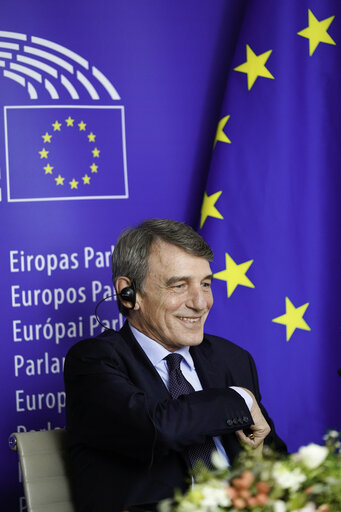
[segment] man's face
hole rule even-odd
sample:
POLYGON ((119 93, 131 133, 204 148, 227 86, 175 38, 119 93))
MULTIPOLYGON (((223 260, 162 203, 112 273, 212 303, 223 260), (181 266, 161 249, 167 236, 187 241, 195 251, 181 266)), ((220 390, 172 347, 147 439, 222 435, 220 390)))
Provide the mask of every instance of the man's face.
POLYGON ((200 344, 203 339, 203 330, 205 321, 213 303, 211 287, 212 274, 209 263, 206 259, 192 255, 177 246, 165 242, 159 241, 152 246, 149 258, 149 270, 144 285, 144 294, 137 293, 137 308, 129 319, 136 328, 171 351, 175 350, 183 346, 192 346, 200 344))

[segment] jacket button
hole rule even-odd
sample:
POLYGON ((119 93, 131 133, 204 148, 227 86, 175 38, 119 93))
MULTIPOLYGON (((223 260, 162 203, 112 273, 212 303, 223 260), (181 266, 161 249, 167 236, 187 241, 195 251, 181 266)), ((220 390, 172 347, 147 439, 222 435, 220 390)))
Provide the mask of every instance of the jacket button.
POLYGON ((250 421, 250 418, 249 418, 245 416, 241 419, 243 419, 243 423, 244 421, 245 423, 250 421))
POLYGON ((234 424, 237 424, 238 422, 237 418, 234 418, 233 421, 234 424))
POLYGON ((229 426, 231 426, 233 423, 234 422, 230 419, 229 419, 226 421, 229 426))

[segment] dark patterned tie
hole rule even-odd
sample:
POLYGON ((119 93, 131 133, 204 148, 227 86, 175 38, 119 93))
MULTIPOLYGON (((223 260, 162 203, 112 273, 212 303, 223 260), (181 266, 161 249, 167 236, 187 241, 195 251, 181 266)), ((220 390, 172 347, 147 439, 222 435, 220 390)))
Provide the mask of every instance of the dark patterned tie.
MULTIPOLYGON (((165 358, 168 366, 169 374, 169 391, 173 399, 177 398, 181 395, 188 394, 195 391, 193 387, 185 378, 180 368, 182 357, 180 354, 172 353, 165 358)), ((192 445, 187 448, 187 452, 191 466, 194 467, 196 463, 200 460, 205 464, 208 469, 214 469, 211 460, 212 452, 216 450, 216 447, 212 438, 208 436, 206 440, 203 444, 192 445)))

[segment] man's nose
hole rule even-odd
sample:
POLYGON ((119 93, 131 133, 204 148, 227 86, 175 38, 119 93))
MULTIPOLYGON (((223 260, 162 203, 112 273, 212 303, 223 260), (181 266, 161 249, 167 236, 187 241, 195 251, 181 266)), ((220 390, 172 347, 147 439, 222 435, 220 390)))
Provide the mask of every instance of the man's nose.
POLYGON ((199 287, 193 287, 193 288, 189 290, 189 296, 187 302, 187 306, 193 309, 198 310, 203 310, 207 308, 209 299, 210 299, 210 294, 207 290, 205 291, 203 290, 201 286, 199 287))

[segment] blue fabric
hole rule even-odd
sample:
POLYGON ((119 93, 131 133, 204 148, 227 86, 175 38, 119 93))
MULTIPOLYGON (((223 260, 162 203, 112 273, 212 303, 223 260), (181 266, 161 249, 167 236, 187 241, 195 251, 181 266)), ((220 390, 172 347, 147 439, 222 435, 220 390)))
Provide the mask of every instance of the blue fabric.
POLYGON ((341 384, 337 371, 341 366, 340 333, 340 221, 341 217, 339 132, 341 76, 340 67, 341 4, 336 1, 302 1, 272 2, 268 0, 249 1, 228 78, 201 215, 199 231, 212 246, 215 256, 212 268, 215 275, 213 286, 215 305, 208 320, 208 330, 227 337, 250 351, 256 360, 264 402, 280 433, 292 450, 311 441, 320 443, 327 428, 341 428, 341 412, 338 402, 341 384))

